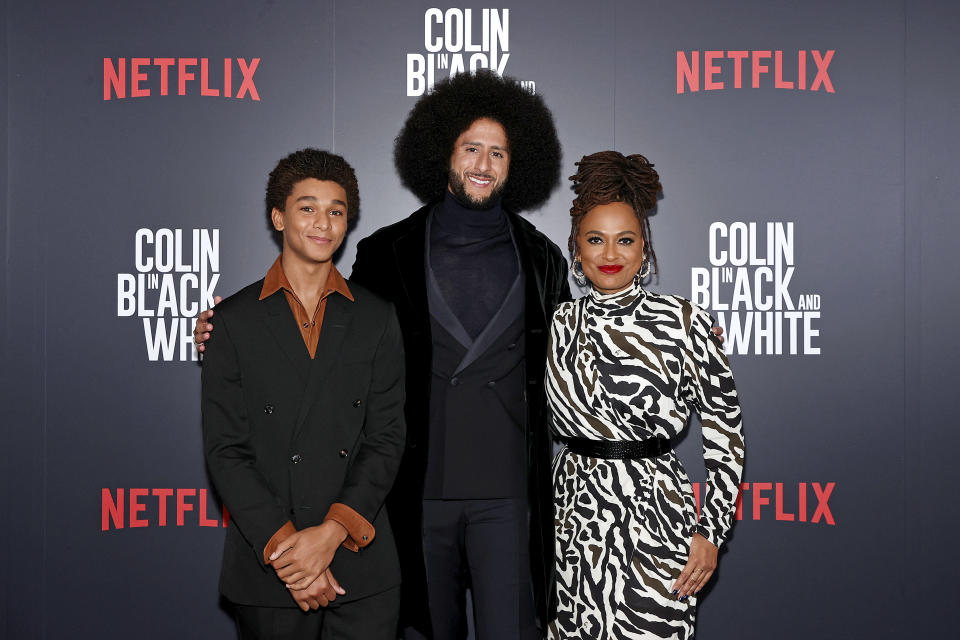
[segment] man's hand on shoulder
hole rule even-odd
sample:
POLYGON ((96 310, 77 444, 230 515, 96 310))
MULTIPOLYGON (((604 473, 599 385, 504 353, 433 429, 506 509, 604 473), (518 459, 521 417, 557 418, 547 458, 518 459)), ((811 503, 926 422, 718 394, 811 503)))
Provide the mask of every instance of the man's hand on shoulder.
MULTIPOLYGON (((197 318, 193 332, 193 338, 198 352, 203 353, 206 345, 202 344, 208 340, 214 327, 210 320, 214 314, 213 308, 202 311, 197 318)), ((222 296, 214 296, 214 306, 222 301, 222 296)))

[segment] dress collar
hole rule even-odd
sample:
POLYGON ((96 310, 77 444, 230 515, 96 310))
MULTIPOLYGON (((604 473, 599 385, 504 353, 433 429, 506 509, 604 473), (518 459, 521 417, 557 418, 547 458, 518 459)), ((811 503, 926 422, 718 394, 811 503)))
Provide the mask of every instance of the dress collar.
POLYGON ((641 284, 638 278, 634 278, 628 287, 619 291, 610 293, 602 293, 591 286, 588 296, 593 306, 606 309, 616 309, 628 306, 645 296, 646 293, 641 284))

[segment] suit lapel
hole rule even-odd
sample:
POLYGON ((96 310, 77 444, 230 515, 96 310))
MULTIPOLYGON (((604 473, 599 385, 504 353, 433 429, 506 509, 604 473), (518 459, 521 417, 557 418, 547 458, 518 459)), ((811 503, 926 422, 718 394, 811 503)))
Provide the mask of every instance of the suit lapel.
POLYGON ((340 359, 340 353, 346 334, 354 316, 354 303, 336 292, 327 297, 326 306, 315 358, 309 362, 309 373, 297 420, 293 432, 293 437, 295 440, 312 407, 322 395, 322 386, 334 366, 340 359))
POLYGON ((545 295, 544 291, 545 271, 547 264, 546 248, 540 239, 532 236, 524 223, 516 213, 507 212, 511 222, 522 269, 525 277, 525 323, 529 329, 534 327, 545 328, 548 318, 552 317, 553 309, 545 309, 545 295))
POLYGON ((429 318, 426 278, 426 222, 430 209, 429 205, 417 212, 418 218, 408 231, 394 241, 394 250, 400 277, 413 323, 419 327, 428 326, 429 318))
POLYGON ((506 312, 510 309, 522 308, 524 294, 523 289, 524 278, 522 272, 518 274, 497 311, 472 344, 457 367, 454 375, 459 374, 487 351, 490 347, 502 334, 517 316, 506 312))
POLYGON ((260 302, 264 323, 288 359, 302 382, 306 382, 309 374, 310 362, 309 352, 297 327, 282 288, 260 302))
POLYGON ((425 230, 424 255, 425 286, 427 295, 429 315, 439 322, 450 335, 467 350, 471 348, 474 342, 443 296, 432 267, 431 250, 432 212, 427 218, 425 230))

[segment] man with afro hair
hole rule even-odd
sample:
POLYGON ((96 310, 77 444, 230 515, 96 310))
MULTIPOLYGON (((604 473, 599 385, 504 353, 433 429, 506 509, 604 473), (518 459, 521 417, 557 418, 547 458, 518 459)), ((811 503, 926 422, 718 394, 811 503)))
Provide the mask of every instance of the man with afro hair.
MULTIPOLYGON (((552 116, 542 99, 511 79, 481 71, 460 74, 440 83, 414 105, 395 143, 395 165, 404 185, 426 205, 403 220, 381 229, 359 243, 351 279, 395 304, 406 355, 406 448, 395 483, 386 502, 402 566, 401 623, 406 638, 460 639, 466 636, 465 591, 471 589, 478 638, 508 640, 542 637, 553 612, 554 546, 551 465, 552 447, 544 389, 548 328, 556 305, 570 299, 566 260, 557 246, 516 213, 543 205, 560 181, 561 150, 552 116)), ((211 310, 199 316, 194 336, 200 344, 209 337, 211 310)))
POLYGON ((551 447, 543 385, 548 326, 557 303, 570 299, 566 262, 560 249, 516 212, 542 206, 559 183, 561 151, 551 113, 542 100, 515 81, 487 72, 463 73, 441 83, 414 105, 395 143, 395 165, 404 185, 426 205, 405 219, 381 229, 358 244, 352 278, 396 304, 407 357, 407 449, 387 505, 402 561, 402 619, 407 638, 429 637, 445 640, 466 636, 465 589, 471 589, 478 638, 539 638, 549 619, 554 570, 551 447))

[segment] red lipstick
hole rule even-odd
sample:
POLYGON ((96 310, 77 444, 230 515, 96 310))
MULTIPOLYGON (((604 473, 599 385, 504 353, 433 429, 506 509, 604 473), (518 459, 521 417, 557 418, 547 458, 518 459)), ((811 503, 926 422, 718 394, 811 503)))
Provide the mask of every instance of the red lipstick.
POLYGON ((622 265, 602 265, 597 268, 604 273, 609 274, 613 274, 617 273, 623 269, 622 265))

